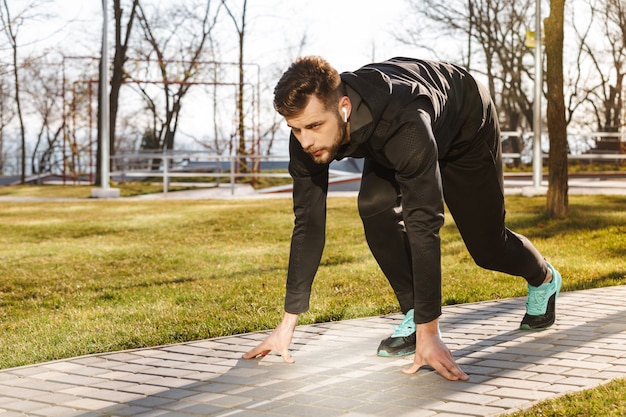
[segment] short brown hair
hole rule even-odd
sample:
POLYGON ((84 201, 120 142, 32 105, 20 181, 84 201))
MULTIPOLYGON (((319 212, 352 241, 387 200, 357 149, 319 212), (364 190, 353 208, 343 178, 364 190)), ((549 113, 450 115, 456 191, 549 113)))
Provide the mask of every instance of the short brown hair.
POLYGON ((338 72, 323 58, 315 56, 299 57, 281 77, 274 90, 274 109, 284 117, 289 117, 299 114, 307 104, 310 96, 314 95, 323 103, 326 109, 331 109, 333 105, 337 103, 340 97, 340 91, 341 79, 338 72))

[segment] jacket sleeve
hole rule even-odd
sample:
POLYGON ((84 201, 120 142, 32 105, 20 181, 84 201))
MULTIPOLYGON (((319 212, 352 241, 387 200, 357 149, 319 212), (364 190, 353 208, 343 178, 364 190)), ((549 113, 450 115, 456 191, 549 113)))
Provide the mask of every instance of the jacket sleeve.
POLYGON ((289 171, 293 179, 293 208, 295 219, 291 242, 284 308, 286 312, 299 314, 308 311, 312 284, 320 262, 325 242, 326 212, 326 200, 328 185, 328 165, 318 165, 304 152, 295 138, 291 134, 290 143, 290 154, 289 171))
POLYGON ((396 169, 396 176, 402 195, 403 218, 411 251, 414 286, 415 323, 425 323, 433 320, 441 315, 441 253, 439 232, 444 222, 443 195, 438 162, 437 145, 430 126, 430 118, 424 113, 420 113, 418 117, 412 116, 410 120, 401 125, 385 144, 384 151, 385 156, 396 169))

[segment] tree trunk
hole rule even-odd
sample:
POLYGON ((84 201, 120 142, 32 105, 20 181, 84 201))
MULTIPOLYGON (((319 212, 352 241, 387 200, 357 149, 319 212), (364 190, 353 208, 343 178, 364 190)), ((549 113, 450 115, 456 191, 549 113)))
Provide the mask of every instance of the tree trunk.
POLYGON ((0 18, 4 12, 6 19, 2 18, 0 23, 4 25, 2 29, 6 34, 12 49, 12 59, 13 73, 15 85, 15 101, 17 108, 17 112, 20 130, 21 145, 20 174, 20 180, 21 184, 25 184, 26 158, 26 139, 25 128, 20 99, 20 87, 19 76, 17 30, 19 29, 14 27, 16 24, 19 28, 19 23, 13 22, 9 14, 9 8, 7 0, 3 0, 3 10, 0 10, 0 18))
MULTIPOLYGON (((97 133, 96 162, 96 170, 94 182, 95 186, 103 186, 102 157, 102 149, 101 134, 103 114, 103 109, 100 103, 102 103, 103 83, 99 80, 97 84, 98 85, 97 104, 98 102, 97 113, 97 124, 98 128, 97 133)), ((104 48, 103 44, 101 48, 101 53, 99 63, 99 68, 102 68, 103 62, 104 48)), ((100 77, 102 76, 102 72, 100 70, 100 77)))
POLYGON ((550 147, 548 166, 548 176, 549 184, 547 196, 546 213, 549 218, 563 218, 568 216, 568 189, 567 130, 563 88, 563 66, 564 16, 565 0, 550 0, 550 15, 545 21, 545 38, 547 62, 546 74, 547 84, 547 117, 550 147))
POLYGON ((13 71, 15 83, 15 98, 20 129, 21 151, 21 158, 20 162, 21 168, 20 183, 25 185, 26 181, 25 171, 26 173, 26 142, 25 127, 22 113, 20 97, 20 87, 18 71, 17 50, 17 42, 15 36, 12 40, 13 54, 13 63, 14 71, 13 71))
POLYGON ((115 53, 113 63, 111 82, 110 101, 109 105, 110 107, 110 156, 115 155, 116 118, 119 105, 119 93, 122 85, 126 78, 124 70, 124 65, 127 59, 127 51, 134 20, 137 10, 138 0, 133 0, 126 25, 126 32, 124 36, 122 34, 122 24, 123 10, 121 6, 121 0, 114 0, 115 34, 115 53))
POLYGON ((235 15, 225 0, 220 0, 234 24, 238 34, 239 44, 239 80, 237 104, 238 114, 239 115, 238 130, 239 141, 237 151, 239 155, 237 171, 242 173, 249 172, 248 163, 245 156, 247 154, 245 140, 245 125, 244 102, 245 73, 244 70, 244 45, 246 22, 247 0, 243 0, 241 15, 241 24, 239 24, 235 15))
MULTIPOLYGON (((242 24, 242 28, 239 34, 239 75, 238 98, 237 104, 239 117, 238 132, 239 139, 238 154, 240 155, 239 164, 239 172, 246 173, 248 172, 248 164, 245 157, 246 153, 245 128, 243 103, 244 101, 244 70, 243 65, 244 39, 243 22, 242 24)), ((245 14, 242 19, 242 22, 245 18, 245 14)))
POLYGON ((4 157, 4 142, 5 114, 4 97, 3 86, 1 81, 0 84, 0 176, 4 175, 4 166, 5 162, 4 157))

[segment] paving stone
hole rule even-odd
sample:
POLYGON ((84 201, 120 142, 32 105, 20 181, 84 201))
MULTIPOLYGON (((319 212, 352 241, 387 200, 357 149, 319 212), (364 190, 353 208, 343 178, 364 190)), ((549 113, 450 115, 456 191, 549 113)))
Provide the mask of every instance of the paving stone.
POLYGON ((455 413, 458 415, 471 415, 478 416, 493 415, 504 412, 506 410, 498 407, 461 403, 452 402, 448 402, 436 408, 438 410, 450 413, 455 413))
POLYGON ((31 412, 48 407, 50 405, 43 403, 30 400, 17 400, 3 404, 3 408, 8 409, 6 410, 21 412, 26 413, 31 412))
POLYGON ((90 410, 94 411, 97 410, 110 407, 116 404, 114 401, 107 401, 88 398, 82 398, 66 403, 66 406, 72 408, 90 410))
POLYGON ((83 416, 86 412, 83 410, 78 410, 70 408, 59 406, 50 406, 43 409, 38 410, 28 414, 32 414, 33 416, 52 417, 76 417, 83 416))

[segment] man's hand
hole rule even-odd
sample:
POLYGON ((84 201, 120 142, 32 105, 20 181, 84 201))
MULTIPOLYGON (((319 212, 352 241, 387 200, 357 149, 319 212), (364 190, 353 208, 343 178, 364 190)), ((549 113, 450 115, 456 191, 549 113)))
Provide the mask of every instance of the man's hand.
POLYGON ((298 314, 285 313, 281 322, 276 328, 261 344, 247 352, 242 357, 245 359, 252 359, 258 357, 259 355, 266 356, 270 351, 274 351, 278 352, 286 363, 293 363, 295 362, 291 357, 288 350, 291 343, 298 320, 298 314))
POLYGON ((468 380, 469 376, 457 365, 451 353, 439 337, 438 326, 438 318, 428 323, 422 324, 418 324, 416 330, 416 351, 413 364, 410 368, 403 370, 403 373, 408 374, 416 373, 422 366, 427 365, 431 366, 441 375, 449 380, 468 380))

